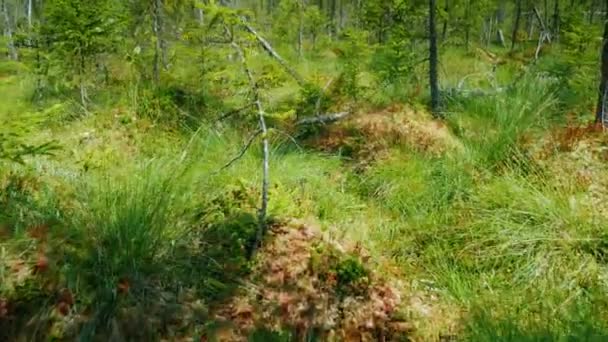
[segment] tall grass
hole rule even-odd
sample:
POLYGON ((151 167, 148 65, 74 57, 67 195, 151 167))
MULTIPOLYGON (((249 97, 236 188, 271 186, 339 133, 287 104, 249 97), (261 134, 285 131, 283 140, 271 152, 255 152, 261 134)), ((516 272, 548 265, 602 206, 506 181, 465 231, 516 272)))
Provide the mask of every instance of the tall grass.
POLYGON ((464 309, 462 339, 473 341, 562 341, 571 340, 600 341, 608 335, 608 328, 605 324, 606 302, 602 293, 606 292, 605 237, 602 213, 584 196, 585 188, 564 185, 558 170, 544 169, 536 164, 528 152, 553 119, 556 107, 551 84, 534 78, 525 79, 515 88, 491 97, 469 98, 452 103, 454 111, 447 121, 466 147, 464 153, 430 158, 403 148, 367 170, 358 186, 360 195, 376 204, 391 219, 374 235, 393 257, 410 272, 420 272, 417 276, 433 279, 432 288, 464 309))
POLYGON ((556 103, 553 93, 553 87, 548 81, 528 75, 512 88, 491 96, 472 97, 459 100, 453 103, 455 110, 447 119, 448 123, 467 148, 471 158, 478 164, 491 168, 499 167, 511 161, 513 157, 517 155, 522 143, 535 138, 535 133, 544 128, 551 122, 551 115, 556 103))

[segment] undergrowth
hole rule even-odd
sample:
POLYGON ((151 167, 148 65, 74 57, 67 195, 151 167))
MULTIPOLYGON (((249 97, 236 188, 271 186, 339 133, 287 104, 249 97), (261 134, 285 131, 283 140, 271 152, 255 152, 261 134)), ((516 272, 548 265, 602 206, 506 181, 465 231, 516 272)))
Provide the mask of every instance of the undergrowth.
MULTIPOLYGON (((297 67, 310 73, 316 84, 300 92, 259 56, 252 56, 252 65, 259 74, 263 100, 268 102, 271 150, 269 222, 294 217, 318 223, 328 235, 368 247, 375 265, 397 266, 386 273, 412 283, 424 278, 424 291, 437 297, 440 303, 460 313, 455 334, 469 341, 507 341, 604 340, 608 334, 605 300, 608 250, 602 206, 608 195, 591 187, 605 177, 601 151, 583 155, 604 140, 585 142, 586 129, 568 128, 561 133, 569 111, 581 112, 591 96, 583 75, 574 79, 568 63, 547 77, 547 68, 565 62, 549 58, 516 83, 496 90, 484 81, 477 82, 493 94, 486 96, 456 96, 447 100, 445 125, 463 148, 430 154, 396 135, 388 148, 364 163, 352 155, 322 152, 300 145, 287 123, 294 116, 329 112, 349 102, 360 106, 360 111, 394 102, 416 102, 424 95, 412 81, 421 67, 413 64, 394 71, 382 63, 407 58, 389 49, 370 57, 381 62, 374 71, 352 62, 353 56, 365 55, 362 46, 350 45, 321 64, 312 56, 297 67), (334 77, 343 89, 329 88, 332 100, 319 92, 334 77)), ((211 321, 210 312, 237 292, 253 267, 247 257, 257 228, 256 213, 260 198, 262 151, 257 143, 232 164, 226 166, 247 142, 256 119, 249 110, 238 111, 222 121, 217 118, 243 105, 243 94, 231 90, 242 81, 234 66, 198 71, 197 78, 187 78, 195 72, 187 67, 177 67, 170 86, 155 88, 132 76, 132 66, 117 66, 112 72, 123 77, 106 93, 99 91, 95 98, 101 102, 88 117, 70 111, 68 104, 32 103, 32 80, 22 75, 20 64, 0 64, 0 91, 14 98, 16 105, 0 100, 0 120, 13 120, 21 113, 35 113, 31 118, 46 117, 29 131, 20 132, 10 146, 19 146, 31 134, 32 146, 41 146, 57 137, 63 143, 53 156, 23 156, 24 166, 3 158, 0 174, 0 325, 1 339, 99 338, 154 339, 160 336, 191 336, 211 321)), ((322 260, 336 277, 342 292, 366 285, 367 271, 355 260, 322 260)), ((477 69, 469 55, 459 51, 446 54, 446 69, 459 69, 447 83, 456 81, 477 69)), ((515 79, 516 66, 508 65, 498 71, 498 80, 507 84, 515 79)), ((251 339, 289 340, 290 336, 270 331, 257 331, 251 339)), ((435 339, 446 332, 432 327, 420 332, 421 339, 435 339)), ((356 146, 370 144, 364 132, 357 132, 356 146)), ((430 118, 420 118, 422 125, 437 125, 430 118)))

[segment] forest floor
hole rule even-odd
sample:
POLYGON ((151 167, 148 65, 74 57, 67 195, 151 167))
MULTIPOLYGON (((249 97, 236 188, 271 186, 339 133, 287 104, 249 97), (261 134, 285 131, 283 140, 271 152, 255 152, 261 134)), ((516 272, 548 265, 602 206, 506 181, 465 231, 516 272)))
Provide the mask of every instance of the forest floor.
MULTIPOLYGON (((57 140, 61 147, 50 156, 31 157, 23 164, 5 163, 0 172, 0 310, 0 330, 7 340, 70 340, 77 337, 124 340, 202 340, 212 335, 222 340, 286 341, 296 338, 312 340, 452 340, 489 341, 602 340, 608 336, 608 276, 606 232, 608 196, 608 136, 594 126, 553 121, 553 116, 565 116, 549 80, 533 74, 523 78, 514 89, 492 95, 448 99, 445 119, 435 119, 420 105, 383 100, 362 105, 341 122, 304 130, 293 125, 293 119, 284 113, 271 119, 270 234, 253 263, 245 257, 255 229, 261 179, 261 149, 256 144, 233 165, 222 168, 248 142, 247 120, 209 121, 194 128, 170 127, 139 113, 141 106, 123 90, 121 100, 95 106, 91 115, 76 115, 71 102, 59 97, 34 106, 30 98, 34 80, 23 70, 4 66, 0 79, 0 121, 4 127, 17 127, 28 144, 57 140)), ((465 75, 489 70, 492 66, 481 57, 467 54, 466 66, 446 66, 462 73, 444 81, 454 85, 465 75)), ((277 88, 265 94, 271 106, 282 101, 289 90, 277 88)), ((515 63, 504 68, 519 69, 515 63)), ((319 79, 323 85, 330 75, 319 79)))

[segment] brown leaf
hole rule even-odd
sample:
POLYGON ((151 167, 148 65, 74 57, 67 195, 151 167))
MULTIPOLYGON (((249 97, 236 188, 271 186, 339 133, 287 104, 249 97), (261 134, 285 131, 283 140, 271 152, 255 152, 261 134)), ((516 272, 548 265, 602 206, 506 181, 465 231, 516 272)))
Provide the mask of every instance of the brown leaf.
POLYGON ((3 239, 7 239, 11 236, 10 231, 11 231, 9 226, 4 224, 0 224, 0 240, 3 239))
POLYGON ((117 288, 119 294, 126 294, 129 292, 130 286, 130 282, 125 278, 121 278, 118 283, 117 288))
POLYGON ((47 257, 43 254, 39 254, 38 257, 38 258, 34 267, 35 272, 45 272, 49 267, 49 261, 47 257))
POLYGON ((56 308, 59 313, 64 316, 68 315, 70 308, 70 307, 67 303, 63 302, 61 302, 57 304, 56 308))
POLYGON ((4 318, 8 316, 8 303, 6 299, 0 299, 0 319, 4 318))
POLYGON ((32 238, 42 241, 46 241, 47 235, 48 237, 49 226, 45 224, 41 224, 30 228, 28 230, 28 235, 32 238))
POLYGON ((72 306, 74 303, 74 299, 73 295, 69 289, 65 288, 61 290, 59 295, 58 302, 66 303, 67 305, 72 306))
POLYGON ((241 302, 236 303, 235 308, 234 306, 233 316, 237 317, 246 318, 244 319, 249 318, 253 316, 253 307, 248 303, 243 301, 239 301, 241 302))

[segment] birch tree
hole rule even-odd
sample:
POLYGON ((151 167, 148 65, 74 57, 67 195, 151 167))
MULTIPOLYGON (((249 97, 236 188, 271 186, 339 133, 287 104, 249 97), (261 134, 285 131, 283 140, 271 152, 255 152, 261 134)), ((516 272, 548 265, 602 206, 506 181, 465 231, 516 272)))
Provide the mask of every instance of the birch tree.
POLYGON ((18 52, 15 44, 13 32, 13 25, 7 5, 6 0, 2 0, 2 12, 4 20, 4 27, 5 35, 7 39, 7 46, 10 59, 15 60, 19 60, 18 52))
POLYGON ((436 18, 436 0, 429 0, 429 21, 428 19, 429 27, 429 77, 431 100, 431 108, 432 112, 435 116, 439 116, 440 98, 438 82, 438 54, 437 41, 436 18))

